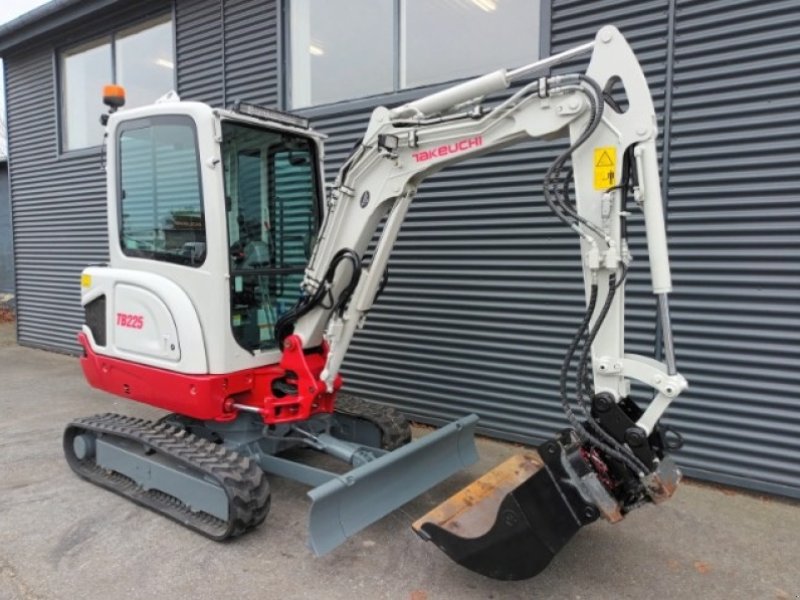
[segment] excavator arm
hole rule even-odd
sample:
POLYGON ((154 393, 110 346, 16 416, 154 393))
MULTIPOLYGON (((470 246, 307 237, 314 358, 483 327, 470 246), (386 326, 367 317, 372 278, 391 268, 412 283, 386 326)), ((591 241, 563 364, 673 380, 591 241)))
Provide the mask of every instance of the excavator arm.
POLYGON ((677 371, 669 319, 668 295, 672 288, 657 160, 657 121, 648 85, 635 55, 619 31, 609 26, 600 29, 594 41, 515 70, 499 70, 393 109, 378 107, 372 115, 364 137, 340 170, 328 198, 327 212, 302 283, 304 295, 279 321, 275 331, 296 364, 299 348, 328 347, 324 367, 319 378, 329 393, 337 387, 338 374, 355 331, 362 326, 385 281, 390 252, 417 189, 425 179, 444 167, 530 139, 569 138, 569 147, 556 158, 544 177, 544 199, 555 215, 579 237, 588 310, 566 352, 559 384, 561 403, 572 429, 540 447, 540 456, 523 457, 488 476, 489 495, 467 490, 415 524, 415 529, 463 565, 493 577, 513 579, 535 575, 581 526, 602 516, 613 522, 643 502, 658 502, 670 496, 681 474, 664 452, 680 439, 659 426, 660 416, 688 385, 677 371), (643 211, 653 292, 656 297, 663 341, 664 362, 624 351, 625 279, 632 259, 626 236, 629 197, 643 211), (586 74, 545 75, 553 65, 592 53, 586 74), (653 397, 644 411, 629 398, 631 379, 653 389, 653 397), (512 95, 490 107, 484 105, 484 98, 516 85, 512 95), (512 541, 526 546, 526 559, 497 550, 512 541), (367 246, 383 225, 369 264, 364 263, 367 246), (623 88, 626 106, 619 106, 610 93, 615 86, 623 88), (569 380, 571 365, 578 361, 572 389, 569 380))

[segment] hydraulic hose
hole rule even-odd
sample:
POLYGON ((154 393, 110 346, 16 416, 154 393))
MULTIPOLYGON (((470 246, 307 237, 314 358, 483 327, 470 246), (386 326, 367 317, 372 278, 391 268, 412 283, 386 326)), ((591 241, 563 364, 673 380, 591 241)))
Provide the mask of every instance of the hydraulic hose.
MULTIPOLYGON (((634 458, 605 443, 586 429, 576 416, 568 400, 567 383, 572 359, 579 344, 588 328, 596 306, 598 291, 598 284, 593 284, 590 290, 590 299, 582 322, 572 340, 562 363, 559 385, 560 389, 560 398, 563 410, 568 420, 582 441, 597 448, 609 456, 622 462, 636 473, 643 473, 647 471, 635 463, 634 458)), ((591 416, 587 413, 587 417, 591 420, 591 416)))
POLYGON ((576 149, 583 145, 594 132, 602 120, 604 104, 602 100, 602 91, 597 83, 592 79, 583 75, 577 75, 578 80, 587 85, 590 89, 580 86, 576 88, 584 94, 589 102, 591 118, 589 123, 578 138, 561 154, 553 162, 544 176, 544 192, 545 200, 550 208, 557 217, 568 226, 580 232, 579 225, 582 225, 604 239, 606 238, 605 234, 596 226, 579 215, 575 209, 569 206, 559 189, 559 183, 561 171, 576 149))
POLYGON ((353 271, 350 279, 338 298, 327 308, 337 312, 341 315, 361 276, 361 259, 353 249, 345 248, 338 251, 334 256, 322 280, 312 296, 302 296, 294 306, 278 318, 275 325, 275 333, 276 339, 281 346, 290 333, 295 322, 322 302, 326 294, 330 293, 334 276, 338 265, 344 260, 348 260, 353 265, 353 271))

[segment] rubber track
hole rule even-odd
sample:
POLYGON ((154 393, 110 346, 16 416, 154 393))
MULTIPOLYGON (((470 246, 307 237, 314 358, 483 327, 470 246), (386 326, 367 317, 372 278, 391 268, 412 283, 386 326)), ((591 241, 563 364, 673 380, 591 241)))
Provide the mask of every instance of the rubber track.
POLYGON ((405 445, 411 441, 411 429, 407 420, 394 408, 340 392, 336 398, 335 412, 369 421, 379 428, 381 432, 381 449, 390 451, 405 445))
POLYGON ((214 540, 219 541, 241 535, 256 527, 266 519, 270 504, 269 484, 264 473, 251 459, 165 423, 157 423, 110 413, 75 420, 68 425, 64 434, 64 451, 68 464, 79 475, 92 482, 172 519, 214 540), (203 512, 193 512, 179 499, 156 490, 145 490, 128 477, 98 466, 92 458, 80 460, 74 455, 73 438, 83 432, 112 439, 116 437, 135 441, 175 463, 189 469, 197 475, 222 487, 228 496, 229 517, 226 522, 203 512))

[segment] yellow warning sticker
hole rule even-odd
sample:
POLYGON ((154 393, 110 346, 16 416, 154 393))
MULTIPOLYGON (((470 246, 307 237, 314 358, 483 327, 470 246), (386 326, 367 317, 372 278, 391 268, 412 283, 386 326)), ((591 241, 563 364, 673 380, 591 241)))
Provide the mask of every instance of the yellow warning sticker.
POLYGON ((91 275, 85 273, 81 275, 81 287, 87 288, 92 286, 92 280, 91 275))
POLYGON ((598 147, 594 149, 594 158, 593 162, 594 168, 594 190, 606 190, 615 185, 616 180, 615 176, 616 170, 616 147, 611 146, 607 147, 598 147))

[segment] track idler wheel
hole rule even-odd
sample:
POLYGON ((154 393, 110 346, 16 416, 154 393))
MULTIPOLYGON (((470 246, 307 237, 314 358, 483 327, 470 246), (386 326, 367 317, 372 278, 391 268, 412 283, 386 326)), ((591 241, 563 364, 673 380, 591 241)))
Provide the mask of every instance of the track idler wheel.
POLYGON ((578 491, 578 486, 585 485, 579 478, 590 468, 577 450, 569 452, 558 441, 550 441, 539 447, 538 451, 515 455, 462 490, 413 524, 413 529, 424 539, 431 541, 457 563, 475 572, 498 580, 518 580, 530 578, 541 572, 581 527, 596 520, 601 514, 599 507, 585 499, 586 494, 578 491))

